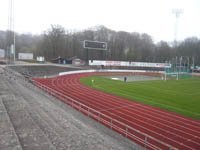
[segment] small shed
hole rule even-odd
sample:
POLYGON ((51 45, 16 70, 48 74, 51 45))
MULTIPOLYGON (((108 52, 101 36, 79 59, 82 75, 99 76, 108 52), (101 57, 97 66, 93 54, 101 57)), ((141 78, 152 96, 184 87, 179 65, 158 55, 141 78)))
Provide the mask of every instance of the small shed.
POLYGON ((59 57, 51 60, 52 63, 62 64, 66 64, 67 62, 67 60, 66 59, 59 56, 59 57))
POLYGON ((37 56, 36 59, 37 62, 40 63, 44 63, 45 61, 45 60, 44 56, 37 56))

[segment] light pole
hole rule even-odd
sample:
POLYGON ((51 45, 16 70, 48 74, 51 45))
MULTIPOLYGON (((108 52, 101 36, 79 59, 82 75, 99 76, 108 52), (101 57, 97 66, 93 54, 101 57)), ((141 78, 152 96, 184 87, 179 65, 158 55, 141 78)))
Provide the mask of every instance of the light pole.
POLYGON ((178 19, 183 12, 183 10, 181 9, 173 9, 172 12, 175 16, 175 20, 174 31, 174 39, 176 45, 177 40, 178 26, 178 19))
POLYGON ((10 60, 7 62, 11 63, 10 62, 13 58, 13 62, 15 62, 15 38, 14 23, 14 0, 8 0, 8 35, 7 33, 8 39, 8 54, 7 58, 10 60))

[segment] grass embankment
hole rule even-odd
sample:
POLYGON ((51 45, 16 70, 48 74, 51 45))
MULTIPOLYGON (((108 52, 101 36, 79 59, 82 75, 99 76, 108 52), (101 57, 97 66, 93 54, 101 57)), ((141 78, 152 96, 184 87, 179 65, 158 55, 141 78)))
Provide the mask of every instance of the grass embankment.
POLYGON ((129 82, 123 83, 125 82, 108 79, 103 77, 92 76, 88 77, 81 78, 81 82, 86 85, 93 88, 115 95, 130 99, 131 100, 139 102, 146 104, 163 109, 181 114, 193 118, 200 119, 200 78, 196 78, 180 80, 154 81, 145 81, 129 82), (94 81, 92 84, 92 79, 94 81))
POLYGON ((29 63, 36 63, 36 60, 32 59, 34 60, 20 60, 18 61, 23 61, 29 63))

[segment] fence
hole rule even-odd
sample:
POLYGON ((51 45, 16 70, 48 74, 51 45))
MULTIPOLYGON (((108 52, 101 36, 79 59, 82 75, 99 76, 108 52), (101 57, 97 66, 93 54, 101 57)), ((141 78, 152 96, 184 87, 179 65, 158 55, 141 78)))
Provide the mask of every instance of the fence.
POLYGON ((176 150, 178 149, 174 147, 157 139, 131 127, 117 120, 110 117, 83 104, 59 92, 37 81, 32 81, 34 84, 36 86, 43 90, 49 94, 61 100, 65 103, 69 105, 73 108, 74 108, 83 113, 89 117, 90 117, 110 128, 118 132, 122 135, 128 138, 133 140, 143 146, 149 149, 156 150, 166 149, 171 150, 176 150))
MULTIPOLYGON (((127 125, 100 112, 87 106, 53 89, 37 81, 30 81, 36 86, 43 90, 49 94, 61 100, 65 103, 69 105, 79 111, 101 123, 124 136, 147 148, 147 149, 158 150, 166 149, 171 150, 176 150, 178 149, 174 147, 155 138, 142 132, 127 125)), ((25 82, 26 82, 29 80, 25 78, 11 69, 6 68, 4 69, 8 76, 13 76, 15 79, 22 80, 25 82)))

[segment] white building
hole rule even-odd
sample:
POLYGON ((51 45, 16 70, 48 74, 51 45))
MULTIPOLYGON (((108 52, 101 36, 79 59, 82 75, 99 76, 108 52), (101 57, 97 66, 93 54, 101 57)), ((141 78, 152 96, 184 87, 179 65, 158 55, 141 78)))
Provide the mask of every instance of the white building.
POLYGON ((0 58, 5 58, 5 50, 1 49, 0 50, 0 58))

